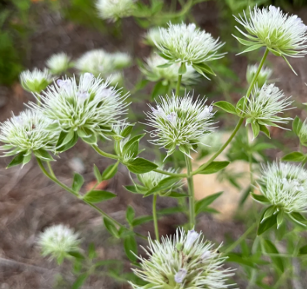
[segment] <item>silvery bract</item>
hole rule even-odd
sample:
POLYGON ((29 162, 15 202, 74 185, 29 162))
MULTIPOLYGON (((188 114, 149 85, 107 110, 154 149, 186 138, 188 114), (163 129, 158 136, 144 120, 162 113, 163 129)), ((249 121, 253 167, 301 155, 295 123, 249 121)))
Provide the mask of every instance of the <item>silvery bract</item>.
POLYGON ((209 133, 213 130, 212 123, 212 118, 214 114, 212 111, 212 106, 205 105, 206 101, 207 100, 198 98, 194 101, 192 95, 187 95, 183 97, 177 97, 175 95, 171 96, 161 97, 156 107, 150 106, 151 112, 146 113, 148 120, 148 125, 154 128, 150 133, 150 136, 155 139, 151 141, 152 143, 163 147, 167 149, 167 154, 170 155, 175 151, 176 147, 181 151, 188 156, 190 156, 190 151, 196 148, 204 134, 209 133))
MULTIPOLYGON (((166 84, 173 84, 177 82, 178 78, 178 70, 180 67, 180 63, 175 63, 167 67, 158 67, 168 62, 165 59, 156 54, 152 54, 149 58, 146 59, 146 64, 141 69, 141 70, 148 80, 155 82, 161 80, 165 80, 166 84)), ((189 85, 195 83, 198 79, 198 74, 189 64, 186 68, 186 72, 183 74, 181 83, 184 85, 189 85)))
POLYGON ((60 133, 56 130, 49 131, 48 127, 52 122, 49 120, 38 111, 28 110, 21 112, 19 116, 14 116, 0 125, 0 141, 5 144, 1 148, 1 150, 5 150, 5 156, 17 155, 15 161, 19 161, 15 164, 24 164, 30 161, 32 152, 38 157, 44 160, 50 160, 52 159, 46 151, 54 151, 54 146, 59 134, 60 133))
POLYGON ((47 67, 48 67, 53 74, 58 75, 62 74, 68 70, 70 68, 71 64, 71 59, 66 53, 62 52, 62 53, 55 54, 50 57, 46 62, 47 67))
POLYGON ((268 132, 265 126, 272 126, 281 127, 276 124, 284 124, 293 119, 289 117, 282 117, 277 115, 283 112, 292 108, 288 107, 293 103, 290 101, 290 97, 285 97, 284 93, 277 87, 273 84, 268 85, 263 85, 261 88, 255 87, 251 94, 251 97, 247 100, 247 104, 243 113, 246 118, 246 124, 251 124, 254 136, 256 138, 261 130, 268 135, 268 132))
POLYGON ((223 269, 223 264, 226 258, 221 255, 211 242, 205 241, 202 234, 192 230, 187 233, 182 229, 177 229, 176 234, 172 237, 162 237, 162 241, 153 240, 149 237, 148 241, 149 245, 145 251, 148 256, 147 258, 139 257, 141 268, 133 269, 134 273, 140 278, 147 282, 147 285, 141 286, 130 283, 136 289, 154 288, 181 289, 203 289, 201 288, 215 289, 230 288, 233 284, 227 284, 227 279, 233 275, 232 269, 223 269))
POLYGON ((99 13, 99 16, 103 19, 108 19, 114 21, 115 21, 120 18, 131 16, 135 8, 134 3, 137 0, 99 0, 96 2, 96 6, 99 13))
POLYGON ((61 130, 61 133, 58 145, 65 146, 67 143, 69 147, 75 144, 79 136, 86 142, 90 144, 96 144, 98 137, 105 137, 112 131, 112 127, 121 117, 125 113, 127 104, 125 101, 127 95, 121 95, 121 92, 110 86, 100 78, 95 78, 91 73, 86 73, 80 77, 79 82, 74 78, 58 79, 56 84, 48 87, 46 92, 41 95, 43 102, 41 107, 32 104, 36 109, 40 109, 45 116, 53 121, 53 127, 61 130))
POLYGON ((23 88, 28 91, 34 93, 39 93, 47 87, 52 81, 52 77, 50 73, 46 68, 42 71, 36 68, 32 71, 23 71, 20 75, 20 81, 23 88))
POLYGON ((275 212, 284 212, 289 214, 294 212, 303 213, 307 211, 307 171, 302 167, 287 163, 281 163, 278 162, 262 167, 262 175, 259 181, 261 194, 266 197, 267 201, 275 208, 275 212))
POLYGON ((238 31, 248 39, 245 40, 235 36, 238 41, 244 45, 249 46, 242 53, 258 49, 264 46, 268 48, 273 54, 284 57, 283 58, 288 62, 286 57, 302 57, 307 53, 306 49, 307 33, 307 27, 298 16, 285 14, 280 9, 270 5, 268 9, 267 7, 261 9, 257 7, 251 9, 248 17, 244 11, 244 16, 235 17, 236 21, 242 25, 247 32, 243 32, 240 28, 236 27, 238 31))
MULTIPOLYGON (((257 78, 256 83, 260 88, 267 82, 272 74, 272 70, 271 69, 264 66, 263 66, 260 71, 257 78)), ((258 65, 256 64, 254 65, 248 65, 246 73, 246 79, 249 85, 250 84, 251 84, 253 79, 256 74, 258 69, 258 65)))
POLYGON ((155 43, 161 53, 160 55, 168 60, 170 64, 176 62, 183 64, 178 72, 181 74, 185 71, 185 65, 192 65, 196 71, 206 76, 204 73, 209 74, 214 74, 206 62, 222 58, 225 53, 219 53, 218 49, 222 47, 224 43, 219 42, 219 39, 214 39, 211 34, 201 30, 194 24, 185 25, 184 23, 180 24, 171 24, 170 22, 168 28, 160 28, 160 40, 155 43))
POLYGON ((69 257, 69 253, 78 251, 80 242, 79 235, 67 226, 61 224, 49 227, 42 233, 40 235, 38 241, 38 245, 40 246, 43 256, 47 256, 49 255, 51 259, 56 259, 59 264, 62 263, 65 257, 69 257))

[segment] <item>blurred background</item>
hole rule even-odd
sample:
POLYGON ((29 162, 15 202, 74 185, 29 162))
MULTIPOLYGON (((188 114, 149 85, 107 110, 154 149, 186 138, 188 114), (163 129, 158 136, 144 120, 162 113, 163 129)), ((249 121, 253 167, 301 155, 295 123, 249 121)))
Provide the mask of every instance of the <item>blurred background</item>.
MULTIPOLYGON (((144 119, 143 111, 147 110, 147 103, 152 100, 152 92, 155 84, 146 82, 138 68, 153 49, 143 41, 146 31, 154 25, 166 26, 167 19, 162 23, 151 23, 145 19, 126 18, 114 23, 99 19, 93 0, 0 0, 0 121, 5 121, 12 113, 17 114, 25 108, 24 103, 33 100, 33 96, 23 90, 19 82, 19 73, 27 69, 44 68, 46 60, 53 54, 63 52, 76 59, 89 50, 101 48, 109 52, 126 52, 133 58, 132 65, 123 71, 123 86, 128 91, 132 91, 131 99, 133 103, 129 111, 129 121, 134 122, 144 119)), ((119 279, 118 270, 129 273, 130 265, 117 241, 110 238, 96 212, 62 190, 44 177, 34 161, 21 168, 17 167, 6 169, 9 159, 0 157, 0 289, 70 288, 75 279, 71 272, 43 258, 36 246, 36 239, 39 233, 52 224, 64 223, 81 232, 85 249, 92 241, 96 247, 98 257, 102 259, 123 259, 120 268, 115 265, 101 271, 101 276, 92 276, 83 288, 130 288, 119 279), (117 277, 116 283, 109 275, 117 277)), ((260 1, 230 0, 214 0, 196 4, 186 18, 178 17, 171 20, 175 22, 193 22, 227 44, 221 49, 228 52, 227 56, 212 65, 218 76, 210 81, 203 78, 193 87, 195 95, 206 95, 210 102, 224 99, 235 103, 247 87, 245 77, 247 65, 256 63, 261 56, 258 52, 236 56, 243 49, 230 34, 236 34, 234 17, 251 5, 275 5, 292 14, 297 14, 307 24, 307 0, 264 0, 260 1)), ((208 194, 224 190, 226 196, 213 207, 224 214, 204 213, 199 221, 199 227, 208 239, 218 242, 233 240, 243 232, 246 225, 246 210, 233 214, 244 200, 248 182, 245 175, 248 170, 244 148, 244 138, 240 134, 235 141, 241 143, 242 152, 229 149, 227 157, 236 161, 235 169, 230 169, 214 179, 203 176, 196 178, 196 194, 199 199, 208 194)), ((289 60, 299 76, 294 75, 282 58, 269 56, 268 61, 273 70, 272 78, 287 95, 292 95, 297 108, 289 112, 289 116, 299 115, 304 120, 307 115, 303 102, 307 102, 307 58, 289 60)), ((101 171, 111 163, 108 159, 98 158, 88 145, 79 141, 74 148, 62 154, 60 160, 52 164, 61 181, 70 184, 74 171, 84 175, 87 189, 96 184, 92 166, 94 162, 101 171)), ((101 206, 116 219, 124 222, 126 205, 132 206, 138 216, 151 215, 151 201, 128 193, 122 186, 131 184, 126 167, 120 166, 117 174, 112 180, 101 183, 99 187, 117 193, 118 197, 101 206)), ((259 160, 276 159, 285 153, 296 149, 298 142, 291 132, 275 128, 271 132, 272 140, 265 154, 259 156, 259 160)), ((185 222, 185 218, 181 213, 169 215, 165 210, 159 221, 161 235, 173 233, 177 224, 185 222)), ((216 113, 219 128, 227 134, 227 130, 232 128, 236 120, 216 113)), ((164 1, 165 9, 179 10, 185 1, 164 1)), ((175 200, 163 201, 158 204, 159 209, 176 206, 175 200)), ((140 232, 152 231, 152 223, 140 224, 140 232)), ((155 151, 151 148, 144 156, 155 160, 155 151)), ((237 280, 242 289, 247 284, 240 282, 240 271, 237 280)), ((145 141, 141 144, 146 148, 150 145, 145 141)), ((113 148, 106 142, 106 150, 113 148)), ((303 269, 302 280, 307 281, 303 269)), ((258 142, 267 142, 263 136, 258 142)), ((200 151, 203 157, 209 152, 200 151)), ((140 123, 138 130, 144 129, 140 123)), ((270 278, 265 282, 270 285, 270 278)))

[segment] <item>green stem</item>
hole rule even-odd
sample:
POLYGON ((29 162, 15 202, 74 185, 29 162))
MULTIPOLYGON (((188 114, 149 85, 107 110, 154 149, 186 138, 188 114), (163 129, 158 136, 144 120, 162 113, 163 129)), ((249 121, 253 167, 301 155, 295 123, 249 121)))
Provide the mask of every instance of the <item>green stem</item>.
MULTIPOLYGON (((105 218, 109 220, 111 222, 115 224, 119 227, 124 229, 128 229, 127 228, 111 217, 100 209, 100 208, 93 204, 88 202, 81 198, 79 194, 61 182, 55 177, 52 176, 45 168, 42 162, 39 158, 36 158, 39 166, 43 173, 51 180, 57 184, 65 190, 70 193, 77 197, 85 203, 96 210, 98 212, 105 218)), ((145 239, 147 239, 147 238, 137 233, 135 234, 145 239)))
POLYGON ((194 187, 192 169, 192 164, 191 159, 187 156, 185 154, 185 159, 187 170, 187 180, 188 184, 189 202, 189 209, 190 223, 190 227, 192 230, 195 226, 195 204, 194 187))
POLYGON ((119 159, 118 156, 104 152, 105 151, 100 150, 98 146, 96 145, 92 145, 92 147, 96 152, 102 156, 113 159, 117 160, 119 159))
POLYGON ((181 73, 180 75, 179 73, 178 78, 176 89, 175 95, 176 97, 179 96, 180 89, 182 77, 181 73))
MULTIPOLYGON (((252 186, 254 181, 253 180, 253 176, 252 159, 252 153, 249 148, 248 155, 249 163, 250 179, 250 185, 251 183, 250 189, 252 193, 253 191, 253 186, 252 186)), ((247 142, 249 145, 249 130, 248 126, 246 126, 247 142)))
POLYGON ((55 178, 55 175, 53 170, 49 161, 45 162, 47 163, 47 166, 49 171, 51 175, 51 176, 55 178))
POLYGON ((153 201, 152 210, 154 225, 156 240, 160 241, 159 240, 159 234, 158 221, 157 216, 156 205, 158 194, 154 194, 153 197, 153 201))
POLYGON ((256 221, 255 223, 248 228, 241 236, 240 238, 228 247, 227 248, 224 252, 223 254, 225 255, 229 253, 234 249, 244 240, 245 240, 248 235, 254 230, 257 225, 256 221))

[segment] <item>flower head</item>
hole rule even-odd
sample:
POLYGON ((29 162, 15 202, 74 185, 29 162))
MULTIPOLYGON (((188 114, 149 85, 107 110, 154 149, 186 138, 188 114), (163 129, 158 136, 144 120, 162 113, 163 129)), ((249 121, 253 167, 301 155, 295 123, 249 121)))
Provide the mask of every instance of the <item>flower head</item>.
MULTIPOLYGON (((148 80, 155 82, 160 80, 164 80, 168 83, 175 82, 178 80, 178 70, 180 67, 180 63, 175 63, 167 67, 162 68, 158 66, 168 63, 165 59, 156 54, 152 54, 149 58, 146 59, 146 63, 141 70, 144 74, 148 80)), ((193 84, 197 81, 198 75, 191 65, 186 66, 186 72, 182 76, 182 84, 187 85, 193 84)))
POLYGON ((160 30, 158 27, 153 27, 149 29, 144 36, 144 42, 147 44, 151 46, 155 46, 155 43, 159 43, 161 41, 160 30))
POLYGON ((87 72, 92 74, 96 77, 100 76, 108 79, 109 82, 114 85, 121 80, 122 76, 117 70, 121 69, 128 66, 131 62, 131 58, 128 54, 119 52, 111 54, 107 52, 102 49, 95 49, 97 50, 88 51, 76 61, 75 67, 82 73, 86 73, 87 72))
POLYGON ((278 210, 282 210, 287 213, 298 212, 305 212, 307 209, 307 171, 303 167, 290 164, 291 163, 283 163, 277 162, 262 167, 262 175, 259 181, 260 189, 261 193, 267 198, 271 205, 276 206, 278 210))
POLYGON ((193 102, 193 97, 189 95, 182 97, 177 97, 174 95, 171 97, 160 97, 160 101, 157 104, 156 108, 150 106, 151 111, 146 114, 148 118, 148 125, 154 128, 154 130, 150 132, 151 137, 156 138, 151 143, 165 147, 168 151, 168 155, 171 155, 175 150, 177 146, 184 153, 189 156, 190 150, 196 148, 197 144, 199 144, 203 135, 212 131, 213 130, 212 123, 212 118, 214 114, 212 111, 212 106, 205 105, 206 100, 197 98, 197 100, 193 102))
POLYGON ((112 126, 117 123, 118 119, 125 113, 127 104, 124 101, 128 94, 122 96, 120 91, 110 86, 100 78, 95 78, 91 73, 84 73, 80 78, 78 84, 75 78, 58 79, 56 84, 48 87, 47 91, 41 95, 43 102, 42 106, 38 108, 35 104, 31 104, 41 111, 46 117, 54 121, 54 126, 59 128, 61 132, 67 136, 62 144, 63 146, 67 142, 71 141, 75 143, 79 135, 86 143, 95 144, 98 136, 105 137, 112 131, 112 126))
POLYGON ((134 9, 135 9, 134 2, 137 0, 98 0, 96 3, 96 7, 98 11, 101 18, 104 19, 109 19, 113 21, 115 21, 119 19, 120 18, 127 17, 131 16, 134 9))
POLYGON ((180 24, 173 24, 169 23, 169 28, 160 28, 160 40, 155 42, 157 48, 161 51, 161 55, 171 62, 178 62, 184 64, 192 65, 199 72, 204 72, 211 73, 209 67, 204 63, 206 62, 222 58, 225 53, 219 53, 218 49, 222 47, 224 43, 219 42, 219 39, 214 39, 211 34, 201 30, 194 24, 185 25, 184 23, 180 24))
POLYGON ((19 114, 18 116, 14 116, 0 125, 0 141, 5 144, 0 148, 6 151, 4 156, 18 155, 16 158, 20 157, 20 163, 24 164, 30 161, 32 152, 41 159, 50 160, 50 157, 47 151, 54 151, 54 146, 59 134, 57 130, 50 131, 49 128, 51 121, 40 113, 40 112, 27 109, 19 114))
POLYGON ((26 90, 33 93, 39 93, 47 87, 52 81, 52 77, 50 73, 46 68, 42 71, 36 68, 32 71, 23 71, 20 75, 20 80, 21 84, 25 90, 26 90))
POLYGON ((287 122, 293 118, 285 117, 281 117, 277 115, 291 108, 288 107, 293 103, 289 100, 290 97, 286 98, 283 92, 277 87, 273 84, 266 85, 266 84, 259 88, 256 86, 250 97, 248 100, 244 113, 247 120, 246 124, 251 123, 255 138, 259 134, 259 130, 265 126, 275 126, 280 127, 275 123, 289 123, 287 122))
POLYGON ((134 289, 155 288, 168 288, 197 289, 206 288, 215 289, 228 288, 233 286, 226 283, 228 278, 233 275, 233 269, 223 269, 223 264, 226 258, 221 256, 217 249, 214 249, 212 243, 204 240, 202 233, 198 233, 193 230, 186 233, 181 229, 177 229, 176 234, 172 237, 162 237, 162 242, 154 241, 149 237, 149 246, 145 251, 148 256, 148 260, 139 256, 141 269, 133 269, 135 275, 147 282, 148 284, 144 286, 139 286, 131 283, 134 289))
POLYGON ((63 73, 67 71, 71 66, 71 59, 66 53, 62 52, 61 53, 55 54, 50 57, 46 62, 47 67, 49 68, 52 73, 58 75, 63 73))
POLYGON ((302 145, 306 146, 307 144, 307 117, 304 122, 302 124, 299 130, 298 135, 299 138, 302 145))
POLYGON ((78 251, 80 242, 79 235, 67 226, 61 224, 59 225, 55 225, 47 228, 44 232, 40 234, 38 241, 38 245, 40 246, 43 256, 47 256, 50 255, 51 259, 56 259, 58 263, 62 263, 65 257, 68 257, 70 252, 78 251))
MULTIPOLYGON (((260 88, 265 84, 272 74, 272 70, 271 69, 264 66, 261 69, 257 78, 256 83, 260 88)), ((254 65, 248 65, 246 73, 246 77, 248 84, 252 84, 251 83, 258 69, 258 65, 256 64, 254 65)))
POLYGON ((265 7, 261 9, 256 6, 252 9, 251 9, 248 17, 244 11, 244 16, 235 17, 236 21, 242 25, 245 29, 246 33, 236 27, 238 31, 248 39, 245 40, 235 36, 238 41, 244 45, 249 46, 244 52, 255 50, 263 46, 267 47, 273 54, 284 57, 302 57, 307 53, 306 49, 307 35, 307 27, 298 16, 285 14, 280 9, 270 5, 269 8, 265 7))

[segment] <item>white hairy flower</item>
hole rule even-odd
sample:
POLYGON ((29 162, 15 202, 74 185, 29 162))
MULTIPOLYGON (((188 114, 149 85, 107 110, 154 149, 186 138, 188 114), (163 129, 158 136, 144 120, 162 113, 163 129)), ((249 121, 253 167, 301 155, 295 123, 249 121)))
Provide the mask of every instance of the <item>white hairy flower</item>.
POLYGON ((160 242, 157 240, 153 241, 150 237, 148 239, 149 245, 147 249, 143 248, 148 256, 148 258, 139 257, 141 268, 133 269, 135 275, 147 282, 147 285, 141 286, 130 283, 134 289, 157 288, 199 289, 203 288, 214 289, 230 288, 235 284, 227 284, 227 279, 233 275, 233 270, 229 268, 224 270, 223 265, 226 258, 221 255, 211 242, 205 241, 202 233, 198 233, 193 230, 187 233, 182 229, 177 229, 175 236, 162 237, 160 242))
POLYGON ((161 39, 160 32, 160 31, 159 27, 153 27, 149 29, 144 36, 145 43, 152 46, 155 46, 155 43, 159 43, 161 39))
POLYGON ((208 71, 208 67, 204 66, 206 62, 222 58, 226 53, 219 53, 218 49, 222 47, 224 43, 219 42, 219 39, 214 39, 211 34, 201 30, 194 24, 185 25, 184 23, 180 24, 171 24, 170 22, 168 28, 160 28, 160 40, 155 42, 157 48, 161 51, 161 55, 171 62, 177 62, 195 66, 199 66, 200 71, 203 67, 208 71))
MULTIPOLYGON (((148 80, 155 82, 160 80, 164 80, 168 83, 173 83, 177 82, 178 78, 178 71, 180 67, 180 63, 175 63, 167 67, 162 68, 158 66, 168 63, 165 59, 156 54, 152 54, 149 58, 146 59, 146 64, 141 69, 141 70, 148 80)), ((182 79, 181 83, 185 85, 190 85, 196 82, 198 78, 198 75, 191 65, 186 66, 186 72, 182 75, 182 79)))
MULTIPOLYGON (((271 69, 264 66, 263 65, 258 75, 256 83, 259 86, 257 87, 261 87, 265 84, 272 74, 272 70, 271 69)), ((248 84, 252 84, 251 83, 258 69, 258 65, 256 64, 254 65, 248 65, 246 73, 246 77, 248 84)))
POLYGON ((52 122, 49 120, 38 111, 35 111, 27 109, 19 114, 18 116, 13 115, 12 117, 0 125, 0 141, 5 144, 0 149, 6 151, 3 155, 8 156, 20 154, 24 157, 22 163, 24 164, 30 161, 32 152, 38 157, 42 159, 49 159, 48 155, 46 151, 54 151, 55 143, 59 134, 57 130, 50 131, 48 128, 52 122))
POLYGON ((100 76, 104 78, 108 78, 108 80, 111 84, 115 85, 120 82, 122 78, 121 73, 116 70, 118 70, 128 66, 131 62, 131 58, 128 54, 119 52, 115 53, 109 53, 101 49, 92 50, 87 52, 79 58, 76 62, 75 66, 82 74, 87 72, 92 74, 96 77, 100 76))
POLYGON ((287 213, 298 212, 306 212, 307 208, 307 171, 303 167, 290 164, 291 163, 284 163, 276 162, 262 167, 262 175, 259 182, 260 186, 261 193, 267 198, 272 205, 276 206, 279 210, 283 210, 287 213))
POLYGON ((286 60, 286 57, 302 57, 307 53, 306 49, 307 35, 307 27, 298 16, 285 14, 280 9, 270 5, 269 8, 265 7, 261 9, 256 6, 252 9, 250 8, 249 15, 248 17, 244 11, 244 16, 235 17, 236 21, 242 25, 245 29, 246 33, 236 27, 238 31, 248 39, 245 40, 235 36, 238 41, 244 45, 249 46, 244 52, 255 50, 263 46, 267 47, 273 54, 281 56, 286 60))
POLYGON ((38 245, 40 246, 43 256, 47 256, 49 255, 51 259, 56 259, 58 263, 62 263, 65 257, 68 257, 70 252, 74 252, 78 251, 80 242, 79 234, 74 232, 73 230, 68 227, 64 225, 60 224, 61 225, 56 225, 49 227, 42 233, 40 235, 38 239, 38 245))
POLYGON ((50 57, 46 62, 47 67, 48 67, 53 74, 58 75, 59 75, 65 72, 70 68, 71 64, 71 58, 66 53, 62 52, 61 53, 55 54, 50 57))
POLYGON ((104 137, 112 131, 112 126, 117 123, 118 119, 125 113, 127 104, 125 100, 128 95, 121 95, 121 91, 114 88, 100 78, 96 78, 90 73, 81 74, 78 84, 74 77, 70 78, 58 79, 56 84, 48 87, 47 91, 40 96, 44 103, 39 107, 35 104, 31 104, 37 109, 40 109, 44 115, 53 121, 54 127, 58 127, 62 133, 67 133, 66 143, 70 140, 77 140, 77 136, 81 137, 86 142, 92 144, 97 143, 97 137, 104 137))
POLYGON ((277 115, 285 112, 284 111, 292 109, 288 107, 292 104, 292 101, 288 100, 292 97, 285 97, 284 92, 273 84, 266 85, 266 84, 259 88, 256 86, 251 94, 251 96, 248 100, 244 111, 244 115, 247 119, 246 124, 251 123, 255 138, 258 134, 261 126, 273 126, 280 127, 275 123, 289 123, 287 122, 293 118, 287 117, 282 117, 277 115))
POLYGON ((32 71, 23 71, 20 75, 20 81, 23 88, 28 91, 34 93, 39 93, 47 87, 52 81, 52 77, 50 73, 46 68, 42 71, 36 68, 32 71))
POLYGON ((108 19, 114 21, 119 20, 117 19, 131 16, 135 8, 134 4, 136 0, 98 0, 96 3, 96 7, 99 13, 99 16, 103 19, 108 19))
POLYGON ((206 99, 197 98, 194 102, 192 96, 188 95, 181 98, 174 95, 171 97, 160 97, 160 100, 155 108, 149 105, 151 112, 146 113, 148 120, 148 125, 154 128, 154 130, 150 132, 150 136, 156 139, 150 141, 154 144, 166 147, 168 155, 172 154, 178 146, 181 151, 188 156, 190 156, 190 150, 196 148, 204 134, 211 132, 214 128, 212 126, 212 118, 214 114, 212 111, 212 106, 205 105, 206 99))

